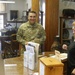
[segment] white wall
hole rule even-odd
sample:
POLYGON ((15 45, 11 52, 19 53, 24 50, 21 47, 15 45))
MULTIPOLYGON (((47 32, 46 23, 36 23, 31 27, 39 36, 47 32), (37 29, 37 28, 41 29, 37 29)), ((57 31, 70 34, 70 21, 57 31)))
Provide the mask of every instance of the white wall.
POLYGON ((75 2, 67 1, 59 0, 59 19, 58 30, 58 34, 60 34, 60 18, 62 15, 62 10, 65 9, 74 9, 75 11, 75 2))
POLYGON ((18 10, 18 18, 21 18, 22 17, 22 13, 25 9, 26 11, 26 4, 25 0, 15 0, 15 3, 13 4, 6 4, 6 10, 7 16, 7 20, 10 20, 10 10, 18 10))
POLYGON ((40 10, 43 11, 43 26, 45 30, 45 0, 40 0, 39 6, 40 4, 40 10))
MULTIPOLYGON (((15 0, 15 4, 6 4, 6 10, 7 16, 7 20, 10 20, 10 10, 18 10, 19 14, 18 12, 18 18, 21 18, 22 17, 22 13, 25 9, 26 10, 30 9, 32 5, 31 6, 32 2, 31 4, 32 0, 15 0)), ((62 16, 62 10, 66 8, 67 9, 68 8, 75 9, 75 2, 66 1, 60 0, 59 1, 59 17, 62 16)), ((39 1, 41 2, 45 1, 43 0, 39 1)), ((40 3, 42 4, 44 3, 40 3)), ((42 6, 43 5, 41 5, 41 6, 42 6)))
POLYGON ((75 9, 75 2, 69 1, 67 1, 59 0, 59 16, 62 16, 62 10, 65 9, 75 9))
POLYGON ((32 0, 26 0, 26 2, 28 9, 30 9, 32 5, 32 0))
MULTIPOLYGON (((10 10, 19 10, 19 18, 23 17, 22 16, 22 12, 25 10, 30 9, 32 5, 31 4, 32 0, 15 0, 15 4, 6 4, 6 13, 9 13, 7 14, 8 20, 10 20, 9 16, 10 18, 10 10)), ((59 0, 59 16, 63 15, 62 14, 62 10, 65 8, 70 8, 75 9, 75 2, 67 1, 59 0)), ((44 0, 40 0, 42 1, 44 0)))

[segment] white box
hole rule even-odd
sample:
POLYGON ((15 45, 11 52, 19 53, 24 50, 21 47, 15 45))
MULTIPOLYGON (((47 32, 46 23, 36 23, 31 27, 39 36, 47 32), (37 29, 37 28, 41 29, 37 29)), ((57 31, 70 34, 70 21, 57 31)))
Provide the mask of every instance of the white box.
POLYGON ((35 54, 33 53, 29 53, 29 67, 28 65, 29 69, 34 70, 35 68, 35 54))
POLYGON ((38 43, 28 42, 28 45, 25 45, 26 49, 26 51, 24 53, 24 66, 27 67, 32 70, 36 69, 37 71, 38 65, 38 61, 39 49, 39 44, 38 43))
POLYGON ((25 51, 24 54, 24 66, 27 67, 28 67, 29 60, 29 56, 28 52, 25 51))

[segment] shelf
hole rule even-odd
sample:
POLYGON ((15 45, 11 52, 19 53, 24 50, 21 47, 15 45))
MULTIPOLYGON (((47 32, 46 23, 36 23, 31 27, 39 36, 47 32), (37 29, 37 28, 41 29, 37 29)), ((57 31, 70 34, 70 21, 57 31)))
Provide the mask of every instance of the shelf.
POLYGON ((64 17, 60 17, 60 32, 61 44, 66 43, 69 45, 71 44, 69 43, 73 40, 71 40, 73 35, 72 26, 72 24, 75 19, 75 18, 69 17, 70 18, 64 17))
POLYGON ((65 29, 73 29, 71 28, 62 28, 65 29))
POLYGON ((13 26, 14 25, 16 29, 20 26, 21 23, 25 23, 27 21, 18 21, 14 20, 16 21, 7 21, 7 23, 9 23, 13 26), (14 23, 14 24, 13 25, 13 23, 14 23))
POLYGON ((7 23, 23 23, 27 21, 25 21, 7 21, 7 23))
POLYGON ((61 39, 65 41, 65 40, 69 41, 67 40, 72 40, 70 39, 61 39))
POLYGON ((60 17, 61 19, 65 18, 63 19, 75 19, 75 17, 71 18, 73 17, 60 17))

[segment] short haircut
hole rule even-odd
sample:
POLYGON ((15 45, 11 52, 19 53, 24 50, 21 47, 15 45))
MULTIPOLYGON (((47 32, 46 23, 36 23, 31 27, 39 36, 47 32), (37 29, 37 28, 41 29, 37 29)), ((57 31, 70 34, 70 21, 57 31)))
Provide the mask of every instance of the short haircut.
POLYGON ((34 11, 29 11, 28 16, 29 14, 29 13, 33 13, 37 15, 38 14, 34 11))

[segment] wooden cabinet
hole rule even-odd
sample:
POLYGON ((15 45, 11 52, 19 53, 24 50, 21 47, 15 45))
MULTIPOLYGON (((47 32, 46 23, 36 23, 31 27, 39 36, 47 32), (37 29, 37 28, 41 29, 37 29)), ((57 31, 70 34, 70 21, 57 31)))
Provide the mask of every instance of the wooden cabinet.
POLYGON ((75 19, 75 18, 72 18, 60 17, 60 32, 61 44, 65 44, 70 45, 70 44, 72 40, 73 35, 72 28, 72 24, 75 19))

